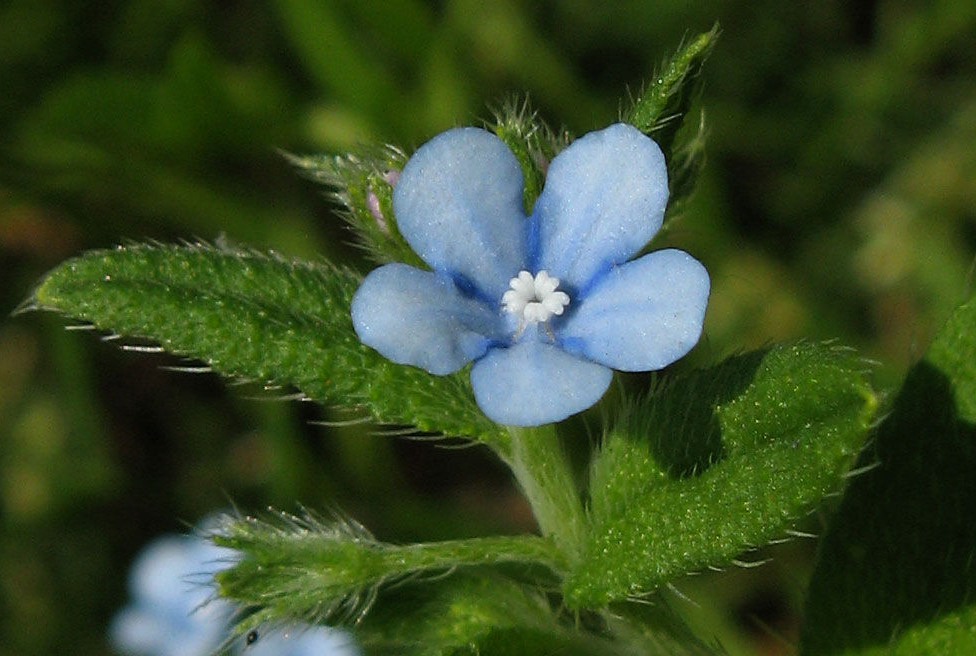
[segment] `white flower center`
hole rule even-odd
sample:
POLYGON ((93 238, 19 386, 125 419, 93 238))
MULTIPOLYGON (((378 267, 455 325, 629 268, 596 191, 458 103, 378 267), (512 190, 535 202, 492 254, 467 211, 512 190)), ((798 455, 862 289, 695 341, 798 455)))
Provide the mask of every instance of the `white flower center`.
POLYGON ((554 315, 562 315, 571 298, 564 292, 556 291, 559 284, 559 279, 548 275, 546 271, 540 271, 533 277, 528 271, 524 270, 510 281, 510 289, 503 294, 502 301, 503 309, 507 312, 517 315, 519 319, 519 334, 527 325, 547 321, 554 315))

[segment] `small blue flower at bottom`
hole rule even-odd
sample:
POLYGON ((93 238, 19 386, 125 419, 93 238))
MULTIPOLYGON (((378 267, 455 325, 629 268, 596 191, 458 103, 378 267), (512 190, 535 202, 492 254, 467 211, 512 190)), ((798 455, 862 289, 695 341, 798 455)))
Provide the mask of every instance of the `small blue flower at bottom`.
POLYGON ((549 163, 545 185, 528 218, 523 211, 523 178, 519 164, 508 147, 493 134, 478 128, 454 128, 428 141, 408 160, 393 190, 393 206, 399 231, 432 271, 392 262, 369 273, 351 301, 352 322, 361 341, 394 362, 418 366, 433 374, 446 376, 472 361, 471 382, 477 404, 490 419, 506 425, 529 426, 559 421, 591 406, 606 392, 613 372, 659 370, 687 353, 699 339, 710 285, 705 267, 687 253, 674 249, 659 250, 629 262, 661 227, 668 196, 667 169, 658 144, 629 124, 615 124, 577 139, 549 163))
POLYGON ((258 634, 254 642, 243 650, 240 656, 356 656, 360 653, 348 633, 319 626, 293 626, 286 630, 278 630, 266 634, 262 632, 258 634))
MULTIPOLYGON (((232 651, 220 650, 227 642, 236 606, 214 595, 213 575, 240 559, 240 552, 212 544, 200 535, 188 536, 167 535, 155 539, 138 556, 130 573, 131 602, 115 616, 109 629, 110 642, 123 653, 141 656, 210 656, 219 652, 244 656, 357 656, 361 653, 349 633, 321 626, 295 625, 266 632, 256 632, 252 645, 241 639, 232 651)), ((203 522, 201 533, 218 528, 218 518, 212 518, 203 522)))
POLYGON ((233 609, 231 604, 215 597, 212 581, 214 573, 231 565, 238 555, 234 550, 218 547, 200 537, 167 535, 155 539, 138 556, 131 570, 129 580, 132 602, 115 616, 109 631, 112 643, 124 653, 142 656, 210 656, 226 638, 233 609))

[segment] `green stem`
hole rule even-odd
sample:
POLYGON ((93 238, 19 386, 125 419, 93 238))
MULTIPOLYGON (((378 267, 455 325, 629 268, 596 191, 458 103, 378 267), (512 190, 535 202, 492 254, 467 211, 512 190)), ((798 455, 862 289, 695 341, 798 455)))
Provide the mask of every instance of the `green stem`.
POLYGON ((469 565, 495 565, 503 563, 539 563, 557 572, 565 572, 567 565, 564 557, 550 540, 533 536, 493 536, 417 544, 387 549, 384 554, 392 569, 399 567, 409 571, 427 570, 469 565))
POLYGON ((551 539, 560 550, 572 561, 578 558, 586 527, 586 523, 577 487, 564 450, 556 433, 554 424, 531 428, 509 427, 511 446, 507 461, 530 504, 543 535, 551 539))
POLYGON ((314 531, 290 533, 272 529, 254 533, 249 525, 244 525, 242 534, 212 535, 213 543, 241 551, 245 555, 236 565, 214 575, 222 596, 247 604, 273 607, 278 616, 299 616, 317 604, 341 600, 400 577, 424 571, 450 570, 457 567, 495 565, 506 563, 538 564, 564 575, 569 565, 563 553, 548 539, 536 536, 498 536, 399 546, 314 531))

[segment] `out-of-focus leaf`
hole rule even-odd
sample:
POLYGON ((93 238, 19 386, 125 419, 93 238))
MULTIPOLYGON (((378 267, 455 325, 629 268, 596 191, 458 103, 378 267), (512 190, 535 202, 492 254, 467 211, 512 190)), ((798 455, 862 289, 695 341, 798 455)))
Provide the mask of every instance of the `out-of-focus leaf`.
POLYGON ((395 77, 361 45, 354 29, 335 3, 305 2, 298 0, 277 0, 275 4, 285 33, 309 76, 318 83, 322 91, 334 94, 375 121, 384 115, 396 120, 396 111, 391 112, 402 99, 397 97, 398 86, 395 77))
POLYGON ((956 310, 935 338, 925 358, 910 371, 889 414, 879 428, 872 447, 861 456, 861 465, 878 464, 877 468, 853 480, 825 538, 810 587, 801 644, 803 653, 812 655, 869 654, 976 654, 976 523, 973 519, 976 499, 976 301, 970 301, 956 310))

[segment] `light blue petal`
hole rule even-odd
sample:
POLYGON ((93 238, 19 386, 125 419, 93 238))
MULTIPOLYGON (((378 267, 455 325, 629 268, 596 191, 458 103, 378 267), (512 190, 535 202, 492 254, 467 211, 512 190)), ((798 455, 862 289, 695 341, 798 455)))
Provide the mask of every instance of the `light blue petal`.
POLYGON ((471 381, 477 404, 489 418, 498 423, 519 426, 533 426, 560 421, 591 406, 602 397, 612 379, 612 370, 569 354, 555 345, 536 339, 527 338, 508 348, 494 348, 474 364, 471 371, 471 381))
POLYGON ((549 167, 545 186, 535 205, 532 220, 532 241, 539 251, 533 262, 535 270, 546 270, 561 280, 561 287, 583 292, 595 276, 615 265, 626 261, 643 248, 661 226, 668 197, 667 171, 663 154, 657 144, 634 127, 621 123, 583 136, 554 158, 549 167))
POLYGON ((141 608, 135 607, 127 607, 116 613, 109 626, 108 635, 110 641, 116 649, 125 653, 144 654, 152 654, 157 653, 165 642, 166 637, 172 634, 172 626, 163 621, 161 614, 149 612, 141 608))
POLYGON ((150 607, 128 607, 116 614, 109 627, 108 636, 114 647, 122 653, 143 656, 209 656, 215 653, 229 632, 230 611, 226 614, 222 622, 206 624, 189 620, 178 621, 172 616, 150 607))
POLYGON ((206 600, 210 593, 200 585, 188 582, 187 576, 203 567, 201 560, 190 558, 193 551, 193 538, 174 535, 168 535, 156 539, 141 552, 130 572, 130 590, 135 598, 149 604, 184 608, 187 615, 198 605, 206 600))
POLYGON ((166 535, 156 539, 144 548, 133 565, 130 575, 130 589, 134 597, 142 601, 156 605, 165 604, 186 609, 187 614, 213 595, 212 577, 215 572, 231 566, 240 555, 237 551, 215 545, 197 536, 166 535))
POLYGON ((654 252, 613 269, 600 279, 559 328, 558 335, 564 348, 616 369, 626 371, 644 371, 660 369, 683 356, 693 347, 700 337, 710 287, 709 276, 703 265, 684 251, 668 249, 654 252))
POLYGON ((526 266, 525 239, 527 221, 523 209, 523 177, 517 161, 509 148, 493 134, 479 128, 456 128, 438 135, 421 147, 407 162, 394 188, 393 205, 399 230, 416 253, 434 269, 460 275, 493 301, 498 301, 508 286, 508 281, 526 266))
POLYGON ((499 314, 478 300, 462 294, 448 276, 420 270, 404 264, 394 263, 385 265, 371 272, 362 283, 352 299, 351 310, 353 325, 361 341, 394 362, 418 366, 433 374, 444 375, 460 369, 466 363, 484 354, 491 339, 497 338, 500 327, 499 314))
POLYGON ((277 629, 267 633, 259 631, 258 638, 244 653, 248 656, 358 656, 361 652, 352 638, 346 631, 319 626, 293 626, 286 629, 277 629))

